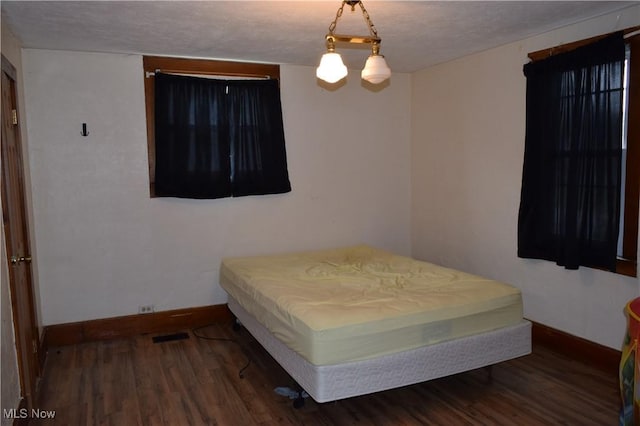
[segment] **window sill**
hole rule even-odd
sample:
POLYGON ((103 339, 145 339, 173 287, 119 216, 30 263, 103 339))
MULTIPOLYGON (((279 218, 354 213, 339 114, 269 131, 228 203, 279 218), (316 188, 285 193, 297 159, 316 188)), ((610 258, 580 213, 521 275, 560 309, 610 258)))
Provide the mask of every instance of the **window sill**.
POLYGON ((633 277, 637 277, 637 266, 636 262, 628 259, 624 259, 618 258, 617 260, 616 271, 615 273, 627 276, 633 277))
POLYGON ((637 266, 636 262, 628 259, 617 258, 616 268, 615 272, 605 268, 593 266, 583 265, 589 268, 596 269, 617 274, 631 277, 636 278, 637 276, 637 266))

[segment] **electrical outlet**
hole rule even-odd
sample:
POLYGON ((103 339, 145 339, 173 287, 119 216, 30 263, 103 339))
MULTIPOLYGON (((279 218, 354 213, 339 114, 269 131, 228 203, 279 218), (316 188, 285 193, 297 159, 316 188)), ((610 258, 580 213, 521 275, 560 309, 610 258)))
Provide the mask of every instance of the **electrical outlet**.
POLYGON ((139 306, 138 313, 143 314, 151 313, 154 312, 154 305, 142 305, 144 306, 139 306))

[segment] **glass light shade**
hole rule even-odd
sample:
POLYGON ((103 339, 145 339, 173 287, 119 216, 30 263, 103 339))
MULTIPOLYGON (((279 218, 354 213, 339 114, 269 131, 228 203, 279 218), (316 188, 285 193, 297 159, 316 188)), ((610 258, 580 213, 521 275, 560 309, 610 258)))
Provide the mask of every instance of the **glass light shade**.
POLYGON ((373 84, 377 84, 382 82, 387 79, 391 76, 391 71, 382 55, 370 55, 367 60, 364 68, 361 73, 361 78, 373 84))
POLYGON ((340 55, 340 54, 333 52, 328 52, 323 55, 316 71, 316 77, 329 83, 334 83, 347 76, 348 72, 347 68, 344 64, 340 55))

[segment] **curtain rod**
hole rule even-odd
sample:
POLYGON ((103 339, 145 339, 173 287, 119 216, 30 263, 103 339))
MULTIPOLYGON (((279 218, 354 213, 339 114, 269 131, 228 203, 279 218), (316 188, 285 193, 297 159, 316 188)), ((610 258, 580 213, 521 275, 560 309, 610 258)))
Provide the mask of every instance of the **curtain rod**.
POLYGON ((168 74, 191 75, 203 75, 215 77, 236 77, 241 78, 241 77, 253 79, 271 79, 271 76, 267 75, 262 75, 242 73, 231 73, 233 72, 225 73, 217 72, 197 71, 177 70, 161 69, 156 69, 154 72, 148 71, 145 72, 145 77, 148 78, 155 75, 155 73, 159 72, 168 74))

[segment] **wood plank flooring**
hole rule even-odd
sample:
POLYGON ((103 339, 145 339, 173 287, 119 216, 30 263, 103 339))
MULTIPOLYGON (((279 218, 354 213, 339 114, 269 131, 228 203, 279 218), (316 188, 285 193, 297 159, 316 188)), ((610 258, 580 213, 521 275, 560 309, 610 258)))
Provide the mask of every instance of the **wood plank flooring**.
POLYGON ((230 324, 217 324, 197 330, 198 335, 235 340, 202 340, 189 331, 190 339, 153 344, 151 334, 130 339, 81 344, 50 349, 41 386, 41 399, 37 406, 41 410, 55 410, 54 420, 31 420, 30 425, 280 425, 610 425, 618 424, 619 395, 617 378, 566 358, 543 347, 534 347, 533 354, 494 366, 491 382, 485 368, 394 390, 322 404, 307 398, 304 407, 295 410, 291 400, 274 392, 274 388, 281 386, 295 387, 294 382, 244 329, 234 333, 230 324), (241 379, 238 371, 250 361, 241 379))

